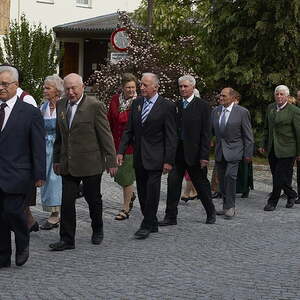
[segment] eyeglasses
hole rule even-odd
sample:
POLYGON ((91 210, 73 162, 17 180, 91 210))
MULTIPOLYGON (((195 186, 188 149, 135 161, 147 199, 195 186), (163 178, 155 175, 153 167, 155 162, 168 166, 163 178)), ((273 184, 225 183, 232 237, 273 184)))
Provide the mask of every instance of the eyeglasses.
POLYGON ((14 82, 0 82, 0 86, 5 87, 3 88, 8 88, 10 84, 12 84, 16 82, 17 81, 12 81, 14 82))

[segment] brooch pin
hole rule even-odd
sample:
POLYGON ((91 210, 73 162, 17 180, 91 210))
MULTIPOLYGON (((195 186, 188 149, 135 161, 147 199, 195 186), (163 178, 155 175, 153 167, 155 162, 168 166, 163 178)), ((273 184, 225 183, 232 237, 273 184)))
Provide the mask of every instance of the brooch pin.
POLYGON ((138 105, 138 112, 142 111, 141 110, 141 105, 138 105))

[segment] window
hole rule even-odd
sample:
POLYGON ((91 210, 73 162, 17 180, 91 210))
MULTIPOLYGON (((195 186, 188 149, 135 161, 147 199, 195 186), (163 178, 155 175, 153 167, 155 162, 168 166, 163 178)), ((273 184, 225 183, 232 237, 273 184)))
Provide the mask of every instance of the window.
POLYGON ((76 2, 77 6, 84 7, 91 7, 91 0, 76 0, 76 2))

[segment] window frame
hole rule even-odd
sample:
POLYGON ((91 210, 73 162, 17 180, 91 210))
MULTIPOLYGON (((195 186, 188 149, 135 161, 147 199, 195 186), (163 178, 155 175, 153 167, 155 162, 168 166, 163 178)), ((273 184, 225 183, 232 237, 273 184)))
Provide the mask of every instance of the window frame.
POLYGON ((83 3, 81 3, 77 2, 81 0, 75 0, 76 2, 76 6, 79 7, 88 8, 92 8, 92 0, 87 0, 88 3, 87 4, 83 3))

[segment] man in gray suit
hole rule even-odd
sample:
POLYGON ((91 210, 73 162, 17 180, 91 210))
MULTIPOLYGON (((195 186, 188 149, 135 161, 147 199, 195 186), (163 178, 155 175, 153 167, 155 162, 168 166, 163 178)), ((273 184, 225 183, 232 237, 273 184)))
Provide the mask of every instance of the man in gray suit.
POLYGON ((235 216, 235 205, 236 183, 239 162, 243 159, 247 162, 251 161, 253 153, 253 148, 254 142, 249 111, 235 103, 236 97, 235 99, 236 91, 228 86, 222 90, 220 96, 220 105, 213 110, 212 115, 212 121, 213 133, 216 137, 215 158, 220 185, 220 189, 223 199, 223 210, 216 213, 219 215, 224 215, 228 220, 235 216))

